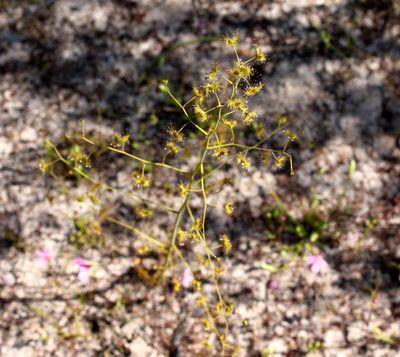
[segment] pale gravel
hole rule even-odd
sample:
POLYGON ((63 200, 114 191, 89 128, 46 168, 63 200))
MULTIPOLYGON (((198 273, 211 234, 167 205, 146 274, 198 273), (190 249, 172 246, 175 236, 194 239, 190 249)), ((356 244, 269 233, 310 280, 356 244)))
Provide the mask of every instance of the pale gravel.
MULTIPOLYGON (((343 60, 317 52, 318 33, 305 30, 326 23, 324 19, 343 20, 350 15, 345 1, 277 1, 266 4, 262 2, 217 2, 209 5, 211 17, 200 7, 193 17, 191 1, 142 1, 136 8, 128 1, 128 8, 113 2, 69 0, 56 1, 52 12, 46 11, 43 5, 20 6, 0 14, 1 67, 17 69, 0 72, 0 283, 0 356, 93 356, 107 352, 111 355, 162 356, 176 343, 182 356, 204 353, 198 339, 205 334, 198 322, 200 310, 194 306, 196 296, 191 290, 175 295, 162 287, 148 288, 132 274, 123 275, 132 267, 131 251, 142 245, 121 229, 109 238, 108 249, 75 250, 66 243, 73 228, 72 218, 98 209, 95 204, 76 202, 63 193, 58 184, 38 171, 38 159, 44 153, 40 130, 44 129, 56 140, 78 128, 80 119, 86 118, 88 130, 106 136, 127 128, 133 134, 163 100, 154 83, 136 88, 135 84, 146 65, 170 45, 194 39, 201 19, 206 21, 208 32, 218 34, 236 30, 244 38, 240 48, 246 50, 256 37, 263 49, 271 51, 271 59, 264 67, 265 94, 255 105, 261 117, 270 118, 278 112, 293 113, 301 119, 295 128, 304 130, 299 146, 294 148, 296 176, 290 178, 287 173, 256 166, 247 171, 234 167, 224 173, 233 178, 233 184, 210 196, 210 201, 218 207, 212 211, 210 234, 217 235, 225 231, 233 232, 234 254, 226 259, 227 273, 221 280, 222 289, 236 304, 236 313, 232 320, 232 337, 243 346, 240 356, 257 356, 267 347, 278 356, 307 354, 307 345, 320 338, 324 345, 322 353, 327 356, 397 356, 396 347, 378 341, 373 337, 377 326, 387 334, 400 332, 399 285, 383 269, 379 259, 391 254, 400 260, 400 196, 399 101, 398 90, 388 79, 399 75, 398 49, 379 50, 381 42, 398 32, 399 25, 391 27, 367 49, 370 53, 365 58, 356 56, 343 60), (301 217, 310 201, 310 189, 314 190, 325 213, 330 211, 342 193, 351 159, 357 160, 357 170, 349 182, 344 202, 353 206, 351 219, 345 222, 339 242, 325 251, 330 267, 321 277, 311 274, 302 258, 290 259, 280 256, 278 248, 266 243, 262 216, 273 202, 270 193, 276 190, 295 217, 301 217), (58 257, 54 271, 63 275, 58 286, 49 285, 46 271, 37 267, 34 250, 48 244, 58 257), (97 268, 88 288, 76 282, 76 268, 70 261, 78 254, 95 263, 97 268), (361 251, 355 255, 354 248, 365 230, 365 220, 372 215, 378 216, 378 227, 363 240, 361 251), (25 251, 3 245, 6 229, 16 232, 24 241, 25 251), (382 287, 376 303, 372 304, 366 285, 372 286, 380 273, 382 287), (275 275, 259 268, 264 262, 276 265, 288 263, 287 270, 275 275), (254 26, 251 32, 243 26, 235 27, 233 18, 239 21, 267 21, 268 27, 254 26), (229 198, 236 202, 237 210, 232 218, 225 217, 222 206, 229 198), (86 289, 94 291, 92 304, 81 304, 78 295, 86 289), (279 291, 270 291, 266 285, 272 277, 279 281, 279 291), (312 48, 314 52, 307 60, 302 58, 301 48, 312 48), (121 114, 122 120, 113 119, 106 112, 121 114), (35 48, 37 42, 50 46, 46 50, 35 48), (99 119, 97 109, 105 111, 104 119, 99 119), (93 41, 89 44, 81 34, 88 34, 93 41), (285 24, 273 23, 282 17, 285 24), (245 319, 249 320, 249 327, 242 326, 245 319)), ((194 84, 216 60, 228 61, 227 50, 214 41, 204 47, 178 48, 168 56, 162 71, 156 75, 178 84, 182 73, 188 86, 194 84)), ((130 173, 121 160, 110 164, 110 172, 99 173, 121 186, 128 182, 130 173)), ((167 217, 159 217, 157 226, 141 225, 159 236, 166 236, 167 217)), ((108 195, 103 198, 111 205, 117 201, 133 206, 137 202, 124 195, 117 197, 108 195)), ((68 188, 75 197, 86 190, 72 185, 68 188)), ((143 263, 150 267, 155 262, 149 258, 143 263)), ((360 30, 354 29, 355 37, 361 38, 360 30)))

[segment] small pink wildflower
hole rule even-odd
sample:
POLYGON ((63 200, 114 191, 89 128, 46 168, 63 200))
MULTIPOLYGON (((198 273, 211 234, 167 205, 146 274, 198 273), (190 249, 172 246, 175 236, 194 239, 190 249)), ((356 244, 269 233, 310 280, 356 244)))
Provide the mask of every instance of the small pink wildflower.
POLYGON ((277 290, 279 289, 279 285, 277 280, 275 279, 270 279, 267 284, 268 289, 273 290, 277 290))
POLYGON ((308 256, 306 262, 308 263, 306 264, 310 266, 312 272, 315 273, 319 273, 323 271, 327 268, 328 268, 328 264, 321 253, 319 253, 315 255, 308 256))
POLYGON ((182 276, 181 283, 184 288, 189 288, 191 285, 194 279, 192 274, 191 273, 189 269, 185 269, 183 272, 182 276))
POLYGON ((45 247, 41 250, 39 250, 39 249, 35 251, 35 254, 38 258, 38 262, 39 266, 44 267, 49 263, 52 257, 51 254, 49 247, 45 247))
POLYGON ((79 257, 74 259, 74 263, 78 265, 78 280, 82 282, 83 283, 88 283, 90 275, 90 273, 91 263, 88 262, 82 258, 79 257))

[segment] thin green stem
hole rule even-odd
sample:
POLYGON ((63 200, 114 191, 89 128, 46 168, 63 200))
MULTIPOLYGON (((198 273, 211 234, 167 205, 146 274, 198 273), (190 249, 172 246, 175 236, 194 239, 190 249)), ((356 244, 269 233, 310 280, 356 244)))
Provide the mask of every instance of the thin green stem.
POLYGON ((177 105, 179 107, 180 107, 186 117, 191 123, 193 125, 200 131, 205 135, 207 135, 207 132, 193 121, 186 110, 184 105, 181 104, 179 100, 175 97, 169 89, 166 89, 166 91, 171 98, 177 105))
POLYGON ((162 250, 166 250, 165 244, 150 236, 133 226, 123 222, 111 217, 105 217, 106 220, 125 228, 133 232, 139 236, 140 237, 156 245, 162 249, 162 250))
MULTIPOLYGON (((189 174, 186 171, 174 166, 160 162, 155 162, 141 158, 141 157, 131 154, 123 150, 121 150, 111 146, 105 146, 105 148, 113 152, 115 152, 126 156, 134 159, 144 164, 148 164, 150 165, 164 167, 178 172, 184 174, 189 174)), ((90 144, 98 147, 102 147, 102 145, 98 144, 91 140, 86 137, 81 137, 82 140, 90 144)))

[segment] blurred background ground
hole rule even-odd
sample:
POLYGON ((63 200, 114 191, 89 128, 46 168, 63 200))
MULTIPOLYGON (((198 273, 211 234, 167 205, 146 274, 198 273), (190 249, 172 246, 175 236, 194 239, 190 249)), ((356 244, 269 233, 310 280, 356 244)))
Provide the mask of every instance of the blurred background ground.
MULTIPOLYGON (((267 121, 279 112, 291 116, 302 130, 298 144, 292 145, 296 175, 290 178, 288 170, 268 171, 265 166, 255 167, 245 174, 229 168, 233 183, 217 196, 237 201, 237 210, 230 223, 217 212, 211 217, 210 232, 226 228, 230 230, 234 249, 221 285, 236 305, 236 316, 231 329, 243 356, 267 355, 398 356, 400 325, 399 265, 400 261, 400 7, 396 1, 351 0, 241 1, 134 1, 124 0, 102 1, 64 0, 60 1, 3 1, 0 13, 0 352, 1 356, 83 355, 184 356, 208 354, 199 342, 203 333, 196 320, 195 294, 189 290, 174 295, 164 287, 146 288, 132 268, 131 236, 122 230, 107 238, 113 243, 100 249, 86 248, 79 253, 98 264, 98 276, 87 286, 79 286, 68 262, 74 253, 66 242, 75 228, 73 218, 91 210, 90 204, 76 202, 51 178, 42 176, 37 164, 44 151, 40 133, 47 131, 55 142, 79 127, 83 117, 90 129, 104 133, 129 132, 134 138, 155 113, 163 126, 168 126, 176 114, 156 88, 158 80, 168 78, 181 94, 199 81, 216 61, 227 62, 227 51, 216 37, 236 30, 241 38, 240 48, 245 54, 255 41, 268 55, 269 61, 255 70, 266 88, 256 105, 262 119, 267 121), (312 275, 301 258, 288 260, 280 254, 281 246, 267 241, 271 222, 265 216, 275 204, 270 192, 278 193, 292 216, 305 224, 307 213, 315 205, 330 228, 320 233, 328 240, 323 249, 330 268, 321 276, 312 275), (50 277, 37 267, 34 250, 48 243, 60 256, 54 271, 62 285, 48 284, 50 277), (277 266, 289 261, 287 269, 273 275, 280 285, 278 290, 267 289, 272 273, 259 267, 263 262, 277 266), (349 179, 348 170, 353 159, 357 167, 349 179)), ((122 182, 131 169, 116 161, 102 174, 114 183, 122 182)), ((74 197, 84 189, 71 184, 68 188, 74 197)), ((163 137, 150 129, 150 137, 163 137)))

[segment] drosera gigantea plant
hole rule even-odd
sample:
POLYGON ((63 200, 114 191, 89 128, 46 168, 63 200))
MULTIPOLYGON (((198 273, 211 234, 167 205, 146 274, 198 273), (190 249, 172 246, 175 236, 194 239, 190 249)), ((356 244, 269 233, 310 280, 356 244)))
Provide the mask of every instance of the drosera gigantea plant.
MULTIPOLYGON (((133 173, 130 194, 142 199, 137 190, 150 190, 156 183, 156 170, 171 173, 169 177, 174 185, 174 197, 179 202, 174 208, 143 198, 147 211, 160 210, 171 216, 172 228, 167 241, 153 236, 111 215, 103 217, 103 220, 123 227, 130 231, 138 238, 147 242, 149 249, 159 253, 163 260, 153 273, 141 272, 150 283, 160 283, 166 280, 172 280, 175 292, 187 284, 187 276, 193 277, 190 281, 198 296, 197 303, 204 311, 204 316, 200 320, 206 331, 210 331, 219 343, 203 341, 206 346, 215 348, 223 356, 235 354, 239 349, 230 338, 230 320, 234 311, 234 305, 222 295, 220 280, 225 270, 221 257, 230 253, 233 248, 230 238, 226 234, 219 237, 212 237, 207 232, 207 216, 213 207, 209 204, 208 195, 213 188, 212 175, 223 169, 225 165, 235 164, 246 170, 252 165, 253 159, 250 155, 254 152, 274 160, 276 169, 288 163, 293 175, 292 157, 287 151, 289 143, 296 139, 296 134, 289 130, 290 121, 284 116, 278 115, 269 129, 266 124, 250 106, 250 99, 262 90, 263 83, 252 83, 253 64, 266 62, 266 57, 255 44, 251 58, 242 59, 238 50, 238 34, 223 37, 224 44, 233 51, 234 61, 227 69, 217 63, 212 67, 204 82, 194 87, 191 98, 184 102, 174 94, 167 80, 160 82, 159 89, 166 94, 183 115, 182 125, 171 126, 167 131, 168 139, 161 159, 145 158, 128 144, 131 140, 128 135, 115 134, 112 140, 100 140, 86 133, 84 121, 81 133, 69 151, 60 149, 47 137, 45 143, 52 153, 50 162, 43 160, 40 165, 44 172, 53 172, 51 167, 60 162, 74 175, 85 179, 95 187, 113 191, 120 190, 107 183, 98 181, 91 173, 91 155, 84 152, 89 147, 104 152, 111 152, 132 160, 136 168, 133 173), (198 267, 208 268, 209 280, 214 285, 215 297, 209 296, 204 291, 205 282, 198 271, 198 267), (271 149, 265 145, 271 136, 281 133, 286 139, 282 149, 271 149), (183 248, 188 246, 201 246, 203 253, 197 261, 189 260, 183 248), (242 130, 254 130, 256 142, 248 146, 245 136, 239 135, 242 130), (186 277, 185 282, 170 275, 178 265, 183 267, 186 277), (190 141, 186 134, 189 129, 198 133, 190 141), (194 207, 193 200, 201 197, 201 209, 194 207)), ((230 216, 235 208, 234 202, 230 200, 224 204, 225 213, 230 216)), ((168 177, 163 174, 163 181, 168 177)))

